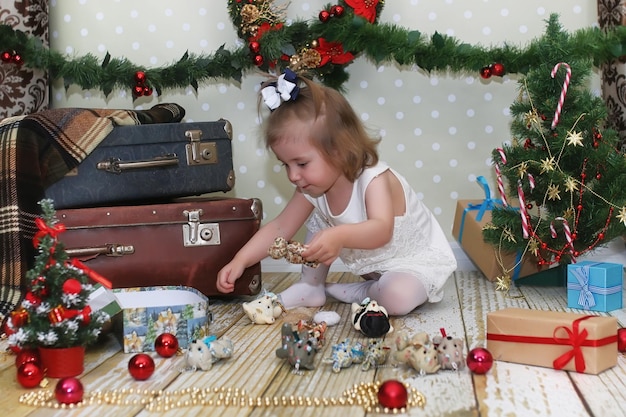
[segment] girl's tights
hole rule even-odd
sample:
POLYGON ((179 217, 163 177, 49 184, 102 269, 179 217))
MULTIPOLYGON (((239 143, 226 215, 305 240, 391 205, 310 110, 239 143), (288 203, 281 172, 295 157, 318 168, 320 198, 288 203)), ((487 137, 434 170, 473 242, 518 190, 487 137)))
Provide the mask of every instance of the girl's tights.
POLYGON ((384 307, 389 315, 404 315, 410 312, 427 301, 428 297, 426 290, 420 279, 413 274, 402 272, 397 272, 389 271, 382 274, 379 278, 367 279, 363 282, 326 284, 326 293, 336 299, 343 302, 350 303, 360 303, 367 297, 378 302, 378 304, 384 307))

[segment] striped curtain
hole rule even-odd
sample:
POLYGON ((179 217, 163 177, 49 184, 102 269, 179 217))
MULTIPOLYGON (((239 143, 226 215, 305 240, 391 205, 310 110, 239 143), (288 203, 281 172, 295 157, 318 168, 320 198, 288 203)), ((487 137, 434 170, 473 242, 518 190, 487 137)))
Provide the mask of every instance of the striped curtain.
MULTIPOLYGON (((49 108, 49 82, 47 72, 42 70, 33 70, 15 63, 0 61, 0 120, 12 116, 19 116, 33 113, 49 108)), ((45 46, 49 46, 48 23, 48 0, 0 0, 0 24, 8 25, 29 35, 39 37, 45 46)), ((20 51, 5 51, 0 44, 0 53, 8 52, 19 57, 20 51)))

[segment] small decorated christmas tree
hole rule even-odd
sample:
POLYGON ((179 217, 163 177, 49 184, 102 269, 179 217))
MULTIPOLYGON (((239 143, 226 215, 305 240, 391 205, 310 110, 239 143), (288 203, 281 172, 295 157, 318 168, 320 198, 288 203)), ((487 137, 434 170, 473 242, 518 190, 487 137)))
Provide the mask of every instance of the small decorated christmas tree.
MULTIPOLYGON (((618 148, 618 135, 606 125, 607 111, 603 101, 589 90, 589 77, 594 63, 589 59, 574 59, 566 46, 572 44, 557 22, 556 17, 551 17, 545 37, 536 44, 537 51, 545 60, 536 64, 520 82, 520 95, 510 108, 513 119, 511 127, 512 142, 492 151, 498 185, 506 205, 506 196, 519 198, 519 209, 497 208, 493 211, 492 223, 483 230, 484 240, 503 250, 535 255, 539 267, 561 264, 575 263, 578 258, 626 232, 626 159, 618 148)), ((503 271, 503 278, 507 278, 511 271, 503 271)))
POLYGON ((58 223, 52 200, 45 199, 40 202, 43 216, 35 221, 39 229, 34 236, 33 242, 38 251, 33 268, 26 272, 27 287, 24 299, 19 307, 12 313, 7 325, 10 330, 9 343, 14 348, 34 348, 39 347, 64 348, 88 345, 97 339, 103 326, 111 317, 104 311, 92 311, 88 304, 89 294, 94 290, 94 286, 90 281, 87 269, 77 262, 71 262, 62 243, 56 237, 65 230, 63 225, 58 223))

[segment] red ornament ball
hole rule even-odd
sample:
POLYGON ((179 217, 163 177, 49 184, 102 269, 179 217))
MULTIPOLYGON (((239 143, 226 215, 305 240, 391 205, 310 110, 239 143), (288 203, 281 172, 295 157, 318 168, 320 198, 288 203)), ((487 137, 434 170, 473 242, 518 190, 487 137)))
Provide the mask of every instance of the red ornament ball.
POLYGON ((41 365, 41 361, 40 356, 38 350, 34 349, 23 349, 18 353, 16 357, 15 364, 17 368, 26 363, 33 363, 40 367, 41 365))
POLYGON ((2 61, 7 63, 11 62, 12 58, 12 56, 11 52, 5 51, 0 55, 1 62, 2 61))
POLYGON ((33 388, 39 385, 43 379, 44 373, 39 364, 31 362, 27 362, 19 366, 17 370, 17 380, 22 387, 27 388, 33 388))
POLYGON ((168 358, 173 356, 178 352, 179 344, 177 338, 173 334, 169 333, 163 333, 158 336, 155 341, 155 350, 161 357, 168 358))
POLYGON ((330 16, 330 13, 327 11, 326 10, 322 10, 319 14, 319 20, 324 23, 325 23, 329 20, 330 16))
POLYGON ((469 369, 474 373, 479 374, 484 374, 488 372, 491 368, 493 364, 493 357, 491 353, 485 348, 478 347, 469 351, 466 361, 469 369))
POLYGON ((140 85, 137 85, 133 87, 133 94, 135 97, 139 97, 143 96, 144 92, 144 87, 140 85))
POLYGON ((143 95, 146 96, 151 96, 153 94, 153 90, 152 88, 148 86, 144 86, 143 91, 143 95))
POLYGON ((344 13, 345 10, 343 6, 339 5, 334 5, 336 6, 332 6, 331 11, 332 14, 337 17, 341 17, 344 13))
POLYGON ((253 41, 249 43, 249 47, 250 51, 254 53, 254 54, 258 54, 260 50, 260 43, 256 41, 253 41))
POLYGON ((135 74, 135 81, 138 83, 144 83, 146 79, 146 75, 145 72, 141 71, 137 71, 135 74))
POLYGON ((490 67, 483 67, 480 71, 480 75, 483 79, 487 79, 491 77, 492 75, 492 71, 490 67))
POLYGON ((505 73, 505 68, 503 64, 499 63, 493 63, 495 64, 491 65, 491 71, 493 75, 498 76, 503 76, 505 73))
POLYGON ((264 61, 263 56, 259 54, 256 54, 253 59, 254 65, 259 66, 263 65, 264 61))
POLYGON ((392 409, 397 409, 406 407, 408 400, 408 392, 404 384, 396 380, 387 380, 380 385, 377 395, 378 399, 381 406, 392 409))
POLYGON ((75 404, 81 402, 83 398, 84 392, 84 388, 81 382, 78 378, 74 377, 67 377, 59 380, 55 388, 55 396, 58 402, 62 404, 75 404))
POLYGON ((64 282, 62 287, 63 293, 68 294, 79 294, 82 290, 82 285, 80 281, 74 278, 69 278, 64 282))
POLYGON ((135 380, 147 380, 153 373, 155 369, 155 365, 154 361, 150 355, 143 353, 138 353, 129 359, 128 368, 129 372, 135 380))
POLYGON ((618 350, 619 352, 624 353, 626 352, 626 328, 619 328, 617 334, 618 344, 617 342, 618 350))
POLYGON ((18 54, 14 54, 12 57, 12 61, 14 64, 21 65, 23 62, 23 58, 18 54))

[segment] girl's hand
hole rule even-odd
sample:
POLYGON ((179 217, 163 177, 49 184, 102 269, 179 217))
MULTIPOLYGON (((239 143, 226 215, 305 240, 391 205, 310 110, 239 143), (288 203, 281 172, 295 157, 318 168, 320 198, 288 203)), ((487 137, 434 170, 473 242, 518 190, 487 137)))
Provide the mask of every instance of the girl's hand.
POLYGON ((327 265, 331 264, 338 258, 343 247, 343 243, 340 237, 340 227, 334 227, 317 232, 311 241, 305 245, 306 249, 301 255, 308 261, 315 261, 327 265))
POLYGON ((236 280, 242 275, 244 268, 240 265, 234 262, 230 262, 230 263, 226 265, 218 272, 216 286, 218 290, 223 293, 230 293, 234 291, 235 285, 236 280))

